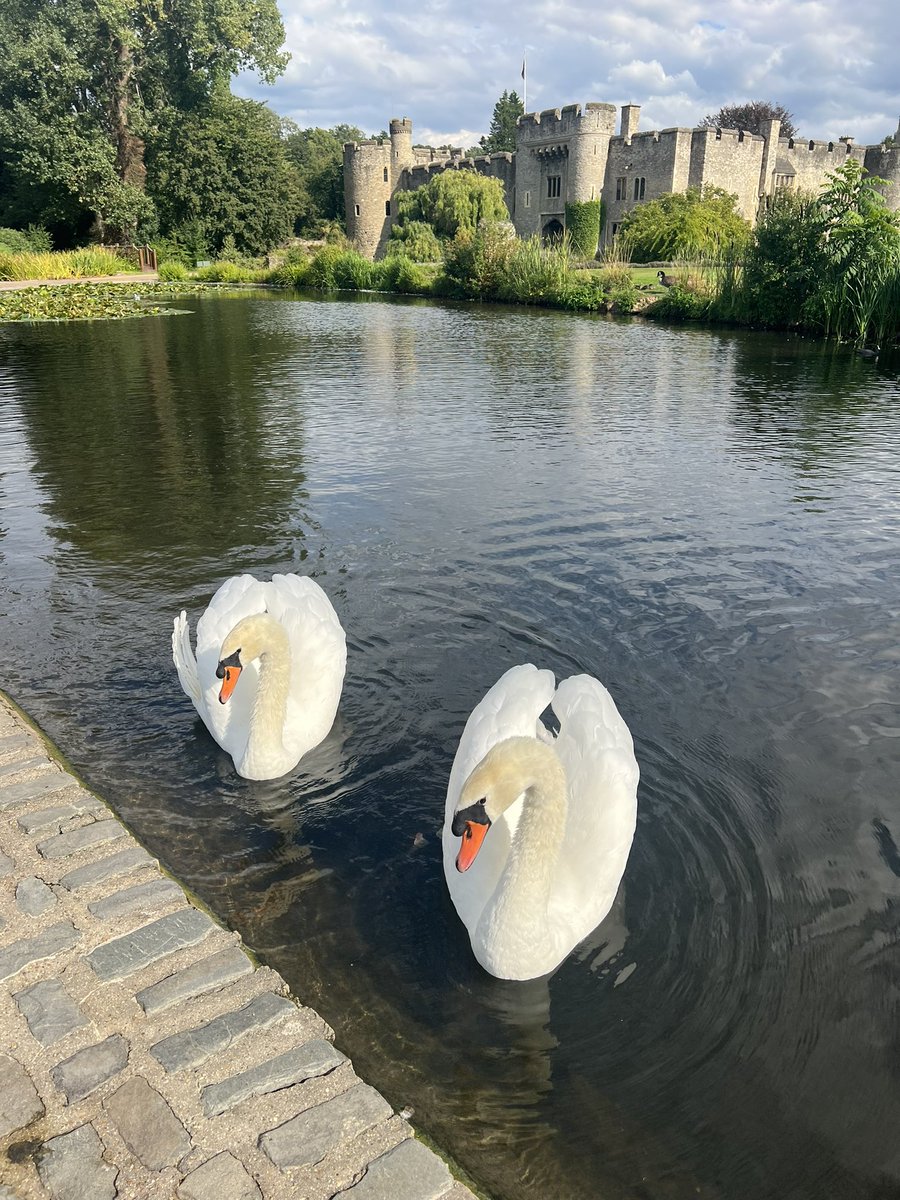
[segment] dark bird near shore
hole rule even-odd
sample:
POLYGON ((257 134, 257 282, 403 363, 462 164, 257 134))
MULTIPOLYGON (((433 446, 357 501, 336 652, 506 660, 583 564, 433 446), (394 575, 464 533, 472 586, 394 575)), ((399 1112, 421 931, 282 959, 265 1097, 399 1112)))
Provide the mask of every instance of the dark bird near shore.
POLYGON ((662 269, 657 272, 657 277, 660 284, 664 287, 668 288, 680 281, 674 276, 666 274, 662 269))

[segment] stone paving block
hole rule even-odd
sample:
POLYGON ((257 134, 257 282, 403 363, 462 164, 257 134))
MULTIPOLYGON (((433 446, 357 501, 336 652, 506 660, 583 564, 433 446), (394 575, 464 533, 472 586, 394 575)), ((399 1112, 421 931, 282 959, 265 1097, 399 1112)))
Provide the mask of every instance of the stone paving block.
POLYGON ((147 1014, 155 1013, 183 1000, 191 999, 226 985, 253 971, 254 967, 248 956, 236 947, 228 947, 138 992, 135 998, 147 1014))
POLYGON ((14 865, 13 861, 7 855, 0 851, 0 878, 4 877, 12 872, 14 865))
POLYGON ((86 958, 100 980, 107 981, 120 979, 180 949, 197 944, 218 927, 205 913, 193 908, 186 908, 165 916, 128 934, 96 947, 86 958))
POLYGON ((120 1034, 113 1034, 99 1043, 84 1048, 51 1069, 50 1074, 56 1084, 65 1095, 68 1103, 72 1103, 83 1098, 125 1067, 127 1062, 129 1049, 127 1041, 120 1034))
POLYGON ((335 1147, 350 1140, 393 1114, 391 1106, 374 1088, 361 1083, 349 1090, 304 1112, 262 1135, 259 1140, 260 1146, 276 1166, 282 1169, 319 1163, 335 1147))
POLYGON ((44 980, 14 995, 16 1004, 26 1021, 32 1035, 43 1045, 53 1044, 72 1031, 88 1023, 88 1019, 68 994, 61 982, 54 980, 44 980))
POLYGON ((350 1188, 338 1193, 338 1197, 348 1197, 352 1200, 438 1200, 453 1187, 453 1180, 445 1163, 422 1143, 411 1137, 388 1151, 371 1163, 362 1179, 350 1188))
POLYGON ((0 785, 0 810, 5 810, 17 804, 76 786, 72 777, 57 770, 50 772, 44 772, 34 779, 15 784, 0 785))
POLYGON ((88 792, 82 792, 75 802, 48 807, 21 815, 17 818, 17 822, 24 832, 31 834, 52 826, 57 826, 78 816, 86 814, 105 814, 109 811, 88 792))
POLYGON ((164 1067, 170 1073, 197 1066, 216 1054, 222 1053, 247 1034, 266 1028, 296 1012, 296 1005, 285 997, 271 992, 266 992, 259 995, 241 1008, 225 1013, 204 1025, 170 1036, 151 1047, 150 1052, 164 1067))
POLYGON ((57 898, 48 885, 37 877, 29 876, 19 881, 16 888, 16 901, 20 910, 27 915, 33 917, 38 917, 57 904, 57 898))
POLYGON ((110 819, 96 821, 71 831, 57 834, 37 843, 37 849, 44 858, 51 860, 68 856, 83 849, 109 841, 127 836, 127 831, 118 820, 110 819))
POLYGON ((66 874, 60 881, 61 885, 69 890, 73 890, 103 882, 140 866, 155 863, 155 859, 139 846, 133 846, 114 854, 73 870, 66 874))
POLYGON ((174 899, 184 899, 184 893, 180 886, 170 879, 156 879, 121 890, 112 895, 88 904, 88 908, 97 919, 106 920, 122 916, 131 912, 156 906, 174 899))
POLYGON ((0 736, 0 755, 4 755, 12 752, 24 747, 28 747, 32 742, 30 735, 19 732, 13 732, 0 736))
POLYGON ((76 944, 80 936, 70 921, 63 921, 50 926, 35 936, 15 941, 0 952, 0 980, 10 977, 32 962, 48 958, 69 949, 76 944))
POLYGON ((250 1097, 275 1091, 327 1074, 346 1061, 346 1057, 331 1044, 321 1039, 314 1039, 279 1056, 222 1081, 202 1088, 203 1109, 207 1116, 217 1115, 250 1097))
POLYGON ((25 756, 3 762, 0 766, 0 778, 9 777, 22 772, 50 768, 51 764, 45 756, 25 756))
POLYGON ((174 1165, 190 1151, 192 1143, 187 1132, 165 1100, 143 1077, 134 1077, 125 1083, 105 1101, 104 1107, 128 1147, 145 1166, 152 1170, 161 1170, 165 1167, 174 1165))
POLYGON ((12 1058, 5 1055, 0 1055, 0 1140, 13 1132, 24 1128, 44 1113, 44 1106, 30 1077, 22 1065, 12 1058))
POLYGON ((223 1151, 203 1164, 187 1176, 177 1188, 178 1200, 261 1200, 260 1189, 241 1164, 227 1151, 223 1151))
POLYGON ((45 1142, 38 1160, 38 1170, 42 1182, 53 1200, 115 1200, 117 1193, 116 1183, 119 1170, 103 1158, 104 1147, 93 1125, 87 1124, 45 1142))

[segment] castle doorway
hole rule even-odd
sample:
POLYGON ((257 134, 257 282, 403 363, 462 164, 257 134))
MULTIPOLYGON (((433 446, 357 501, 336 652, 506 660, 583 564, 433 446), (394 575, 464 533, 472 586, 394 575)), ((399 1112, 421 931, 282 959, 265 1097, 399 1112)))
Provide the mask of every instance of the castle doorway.
POLYGON ((558 243, 562 240, 564 232, 564 225, 556 218, 551 218, 544 226, 542 230, 542 241, 546 244, 558 243))

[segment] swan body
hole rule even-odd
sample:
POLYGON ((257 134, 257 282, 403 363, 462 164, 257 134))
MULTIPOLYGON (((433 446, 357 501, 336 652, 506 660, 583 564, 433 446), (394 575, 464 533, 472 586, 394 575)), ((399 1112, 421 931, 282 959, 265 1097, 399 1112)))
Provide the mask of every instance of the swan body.
POLYGON ((232 756, 238 774, 250 779, 273 779, 291 770, 305 754, 325 738, 333 723, 342 689, 346 660, 346 636, 335 611, 323 589, 309 578, 286 573, 264 583, 247 574, 230 578, 217 590, 197 624, 196 657, 191 647, 189 625, 184 610, 174 622, 172 641, 173 658, 183 690, 190 697, 213 738, 232 756))
POLYGON ((507 671, 472 711, 461 737, 449 779, 442 838, 444 873, 454 906, 466 927, 476 959, 490 973, 502 979, 528 980, 551 972, 609 912, 621 881, 635 831, 639 772, 630 732, 606 688, 590 675, 573 676, 556 685, 553 673, 526 663, 507 671), (539 719, 550 704, 561 724, 555 739, 539 719))

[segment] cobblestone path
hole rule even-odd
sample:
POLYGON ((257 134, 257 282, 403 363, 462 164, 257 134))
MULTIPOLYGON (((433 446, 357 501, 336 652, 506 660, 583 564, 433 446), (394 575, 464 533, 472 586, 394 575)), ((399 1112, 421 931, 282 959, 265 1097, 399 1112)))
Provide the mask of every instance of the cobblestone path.
POLYGON ((42 741, 0 698, 0 1200, 391 1200, 474 1200, 469 1192, 377 1091, 360 1080, 319 1015, 295 1001, 279 973, 255 965, 239 941, 195 905, 99 799, 59 766, 42 741))

